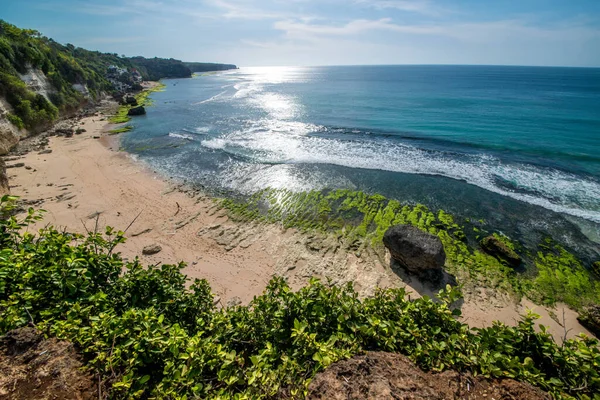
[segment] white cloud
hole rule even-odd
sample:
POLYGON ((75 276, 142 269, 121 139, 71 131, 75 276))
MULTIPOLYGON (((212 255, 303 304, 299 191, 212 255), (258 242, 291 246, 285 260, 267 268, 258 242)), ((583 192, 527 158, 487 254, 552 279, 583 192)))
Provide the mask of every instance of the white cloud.
POLYGON ((438 4, 436 4, 429 0, 355 0, 356 3, 364 6, 381 10, 388 9, 393 9, 405 12, 420 14, 427 16, 436 17, 446 13, 448 11, 438 4))
POLYGON ((415 34, 434 34, 441 33, 439 27, 410 25, 402 25, 394 24, 391 19, 387 18, 376 20, 372 20, 360 19, 351 21, 343 25, 310 24, 287 20, 275 22, 274 28, 285 32, 286 37, 300 38, 310 36, 348 36, 376 30, 408 33, 415 34))
POLYGON ((246 2, 236 2, 221 0, 209 0, 208 4, 222 10, 221 16, 225 18, 232 19, 259 20, 278 19, 287 18, 290 14, 275 11, 267 10, 252 6, 246 2))

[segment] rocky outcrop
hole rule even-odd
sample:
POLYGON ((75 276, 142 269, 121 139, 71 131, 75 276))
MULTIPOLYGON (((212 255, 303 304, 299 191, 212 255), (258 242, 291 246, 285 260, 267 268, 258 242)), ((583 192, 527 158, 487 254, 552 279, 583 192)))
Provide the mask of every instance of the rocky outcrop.
POLYGON ((455 399, 493 399, 550 400, 550 395, 531 385, 510 379, 494 379, 451 371, 441 373, 425 372, 420 369, 407 357, 399 354, 380 352, 369 352, 365 354, 335 363, 315 376, 309 386, 307 399, 313 400, 322 399, 332 400, 363 399, 383 400, 394 399, 430 400, 455 399))
POLYGON ((73 84, 72 86, 74 90, 78 91, 80 93, 85 97, 83 98, 90 99, 91 97, 91 95, 88 88, 85 84, 73 84))
POLYGON ((600 306, 594 305, 585 308, 579 315, 577 318, 579 322, 591 332, 595 335, 600 338, 600 306))
POLYGON ((514 268, 521 266, 522 261, 521 257, 513 250, 509 247, 501 240, 495 236, 491 235, 483 239, 480 243, 481 248, 487 253, 514 268))
POLYGON ((442 242, 437 236, 430 234, 410 225, 396 225, 389 228, 384 234, 383 243, 391 253, 391 257, 409 272, 427 280, 435 282, 439 281, 443 275, 443 267, 445 263, 446 257, 442 242))
POLYGON ((128 112, 128 115, 131 116, 138 116, 147 114, 145 109, 143 106, 132 107, 128 112))

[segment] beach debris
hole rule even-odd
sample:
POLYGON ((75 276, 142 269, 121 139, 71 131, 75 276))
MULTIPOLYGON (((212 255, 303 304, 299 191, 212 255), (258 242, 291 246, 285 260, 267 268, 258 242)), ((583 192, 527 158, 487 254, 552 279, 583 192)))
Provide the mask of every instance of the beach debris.
POLYGON ((136 116, 145 115, 146 113, 145 107, 141 106, 130 108, 128 112, 128 116, 136 116))
POLYGON ((73 128, 59 128, 54 130, 55 134, 59 136, 63 136, 69 138, 73 136, 74 132, 73 128))
POLYGON ((25 166, 26 165, 22 162, 18 163, 12 164, 7 164, 6 167, 7 169, 12 168, 20 168, 25 166))
POLYGON ((154 245, 145 246, 142 251, 142 254, 145 255, 153 255, 159 253, 162 249, 162 247, 161 246, 157 244, 152 244, 154 245))
POLYGON ((596 336, 600 338, 600 305, 593 305, 585 308, 583 310, 578 316, 577 319, 580 323, 596 336))
POLYGON ((481 240, 480 245, 483 250, 488 254, 506 263, 510 266, 514 268, 518 267, 522 261, 521 257, 513 250, 509 247, 501 240, 497 237, 492 235, 481 240))
POLYGON ((176 231, 184 227, 190 223, 194 221, 200 216, 202 212, 200 211, 186 219, 183 220, 176 223, 174 227, 176 231))
POLYGON ((132 237, 135 237, 140 236, 147 233, 151 232, 152 230, 150 227, 139 232, 131 234, 132 237))
POLYGON ((415 274, 421 278, 433 282, 439 282, 443 276, 443 267, 445 263, 446 257, 442 242, 438 236, 423 231, 411 225, 396 225, 389 228, 385 233, 383 239, 384 244, 390 252, 392 259, 398 263, 409 272, 415 274))
POLYGON ((76 195, 73 195, 69 192, 68 192, 55 196, 55 197, 58 202, 67 201, 72 199, 76 197, 76 195))
POLYGON ((242 304, 242 301, 240 297, 236 296, 233 297, 227 301, 226 306, 227 307, 234 307, 242 304))
POLYGON ((92 213, 87 216, 87 219, 94 219, 100 216, 103 212, 104 211, 97 211, 92 213))

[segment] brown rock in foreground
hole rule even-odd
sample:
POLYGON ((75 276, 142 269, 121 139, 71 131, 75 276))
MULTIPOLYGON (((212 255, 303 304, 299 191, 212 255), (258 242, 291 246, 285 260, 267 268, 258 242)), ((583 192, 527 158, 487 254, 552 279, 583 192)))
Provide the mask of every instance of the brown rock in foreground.
POLYGON ((0 338, 0 399, 13 400, 44 400, 48 399, 83 400, 98 398, 97 386, 91 376, 81 371, 83 364, 71 343, 54 339, 45 340, 34 328, 21 328, 9 332, 4 337, 0 338))
POLYGON ((426 400, 465 399, 478 399, 551 400, 550 395, 528 384, 509 379, 492 379, 449 371, 438 374, 424 372, 405 356, 399 354, 380 352, 369 352, 364 355, 354 357, 334 364, 324 371, 316 375, 309 387, 307 399, 352 400, 367 399, 371 400, 396 399, 426 400))

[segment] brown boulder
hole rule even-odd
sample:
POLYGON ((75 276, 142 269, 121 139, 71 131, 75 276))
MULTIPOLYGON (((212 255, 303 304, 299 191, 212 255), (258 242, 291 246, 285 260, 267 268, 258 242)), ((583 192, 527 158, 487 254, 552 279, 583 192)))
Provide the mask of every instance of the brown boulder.
POLYGON ((401 399, 422 400, 465 399, 551 400, 549 395, 529 384, 509 379, 493 379, 450 371, 437 374, 420 370, 413 362, 403 355, 383 352, 368 352, 365 354, 333 364, 324 371, 316 375, 309 386, 307 399, 352 400, 372 399, 376 400, 401 399))
POLYGON ((483 239, 480 243, 480 245, 485 252, 502 261, 514 268, 519 267, 522 261, 521 258, 515 251, 510 248, 502 241, 495 236, 491 235, 483 239))
POLYGON ((157 244, 152 244, 154 245, 145 246, 142 251, 142 254, 145 255, 153 255, 159 253, 162 249, 162 247, 161 246, 157 244))

